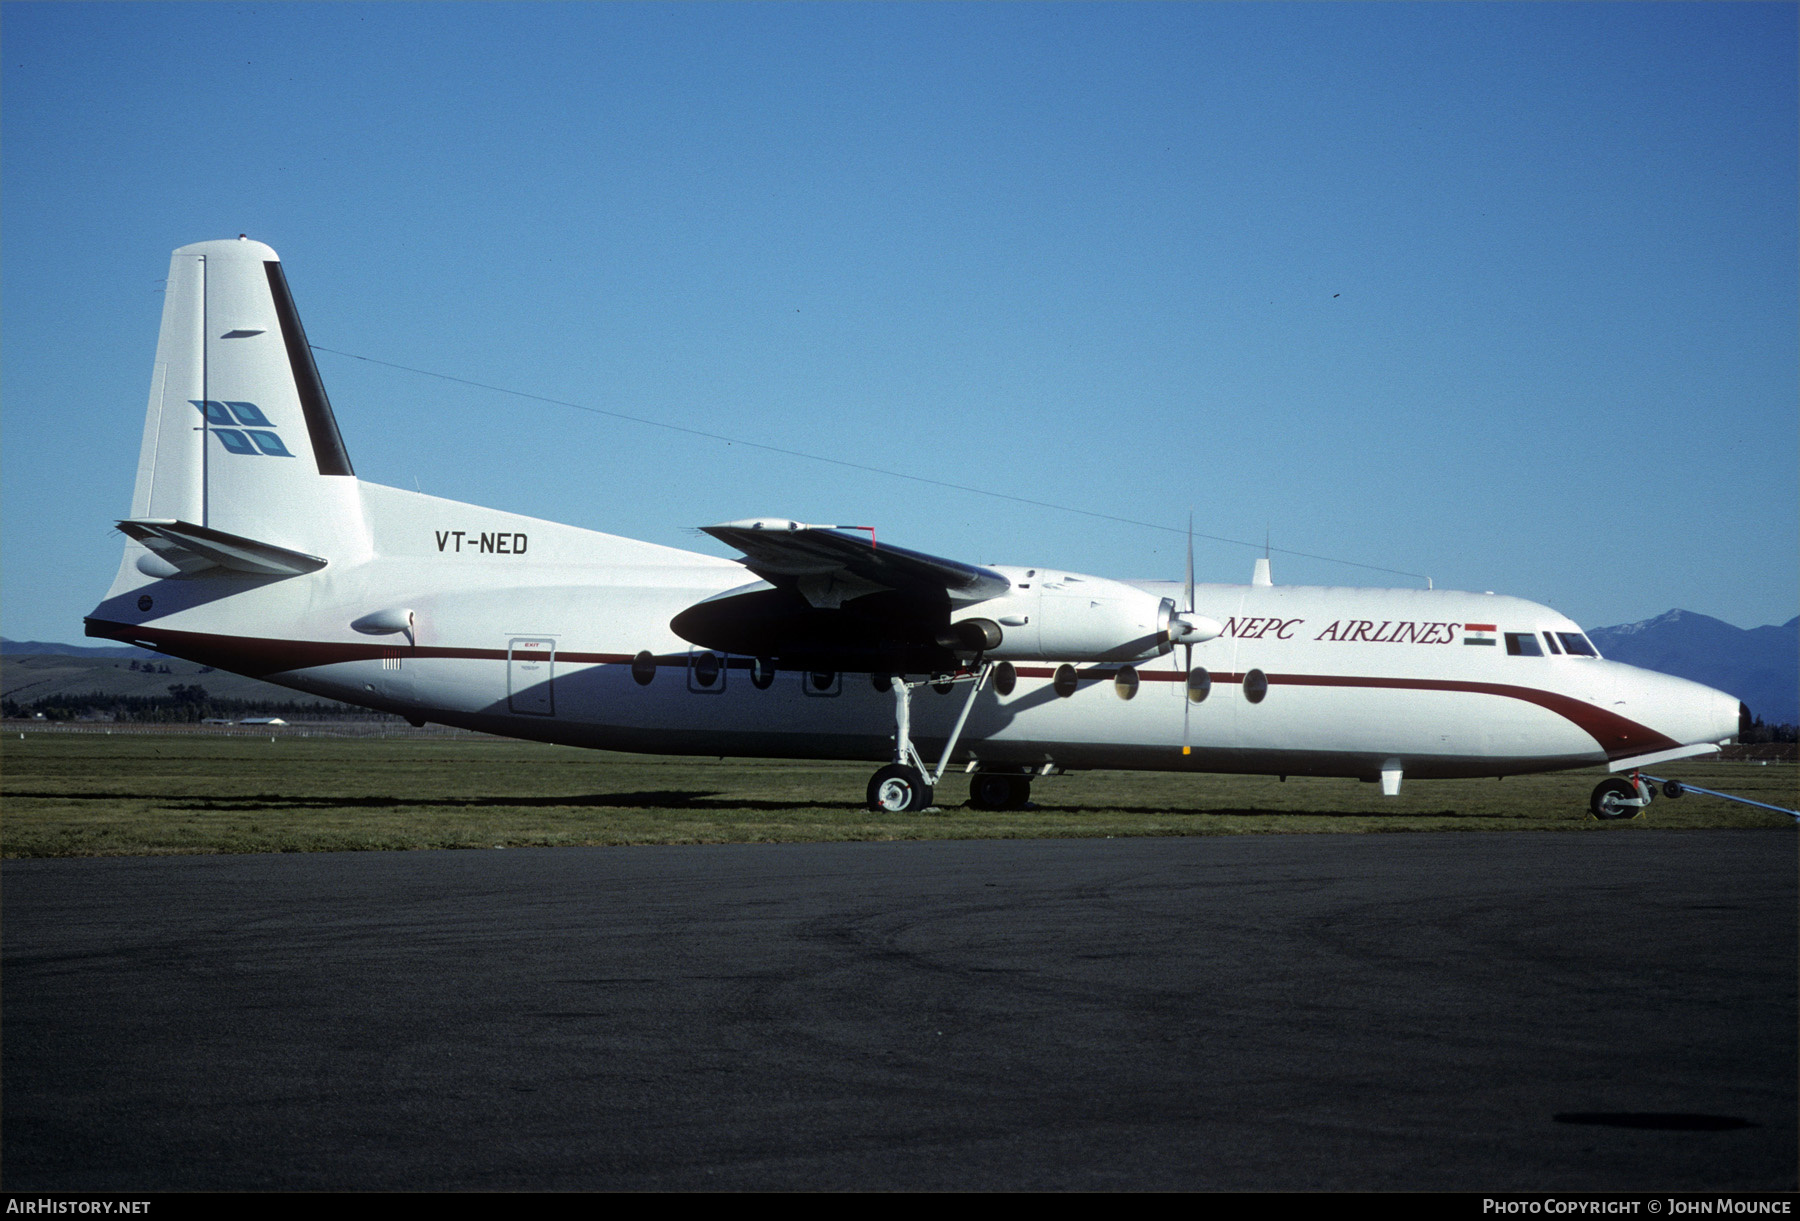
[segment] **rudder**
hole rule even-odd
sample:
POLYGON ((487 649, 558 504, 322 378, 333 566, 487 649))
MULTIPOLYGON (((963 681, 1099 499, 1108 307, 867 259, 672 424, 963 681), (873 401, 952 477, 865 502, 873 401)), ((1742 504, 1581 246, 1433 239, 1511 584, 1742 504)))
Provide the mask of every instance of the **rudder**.
POLYGON ((366 545, 354 473, 274 249, 242 238, 183 246, 172 257, 131 514, 132 519, 186 523, 320 556, 340 556, 366 545))

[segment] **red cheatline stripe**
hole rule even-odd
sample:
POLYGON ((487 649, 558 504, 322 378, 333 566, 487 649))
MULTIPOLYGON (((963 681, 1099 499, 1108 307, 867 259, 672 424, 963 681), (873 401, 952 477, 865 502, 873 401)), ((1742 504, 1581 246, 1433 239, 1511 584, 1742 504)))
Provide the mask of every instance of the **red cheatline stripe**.
MULTIPOLYGON (((410 658, 437 658, 506 660, 508 650, 407 645, 400 636, 383 643, 296 641, 143 628, 89 619, 88 634, 132 642, 147 642, 164 652, 254 677, 287 671, 362 660, 378 660, 399 653, 410 658)), ((632 661, 629 654, 558 652, 555 658, 569 663, 612 664, 632 661)), ((525 660, 549 659, 548 651, 519 651, 514 655, 525 660)))
MULTIPOLYGON (((289 641, 143 628, 89 618, 87 635, 133 642, 147 642, 170 654, 254 677, 344 662, 381 659, 400 652, 406 657, 506 660, 505 649, 459 648, 352 642, 289 641)), ((1684 745, 1645 726, 1574 697, 1517 685, 1459 680, 1287 674, 1267 674, 1269 685, 1456 692, 1489 695, 1526 701, 1560 715, 1590 734, 1611 760, 1684 745)), ((558 652, 555 659, 574 664, 621 664, 632 662, 631 654, 558 652)), ((1111 680, 1121 667, 1076 667, 1077 679, 1089 682, 1111 680)), ((1157 668, 1138 672, 1142 681, 1183 682, 1183 672, 1157 668)), ((1052 678, 1057 668, 1046 666, 1016 666, 1019 677, 1052 678)), ((1227 684, 1244 681, 1242 673, 1212 673, 1213 682, 1227 684)), ((549 657, 546 653, 520 655, 533 660, 549 657)))
MULTIPOLYGON (((1560 715, 1590 734, 1611 760, 1682 745, 1655 730, 1574 697, 1517 685, 1454 680, 1287 674, 1267 674, 1270 686, 1279 685, 1457 692, 1499 696, 1528 702, 1560 715)), ((1178 683, 1186 678, 1180 671, 1158 669, 1140 671, 1140 679, 1178 683)), ((1077 678, 1087 682, 1109 680, 1116 670, 1101 668, 1077 668, 1077 678)), ((1049 667, 1020 667, 1017 672, 1023 677, 1051 678, 1056 671, 1049 667)), ((1244 674, 1217 672, 1210 675, 1215 683, 1227 684, 1243 682, 1244 674)))
POLYGON ((1522 700, 1554 712, 1588 732, 1611 758, 1620 758, 1649 751, 1674 748, 1682 744, 1636 722, 1576 698, 1552 692, 1515 685, 1452 680, 1270 674, 1270 685, 1378 688, 1478 693, 1522 700))

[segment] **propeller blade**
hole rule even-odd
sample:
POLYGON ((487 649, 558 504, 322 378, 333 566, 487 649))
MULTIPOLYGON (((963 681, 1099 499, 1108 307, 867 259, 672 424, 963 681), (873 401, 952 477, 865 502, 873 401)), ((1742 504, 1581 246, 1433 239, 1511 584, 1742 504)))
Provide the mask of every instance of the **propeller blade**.
MULTIPOLYGON (((1188 692, 1188 676, 1192 671, 1193 645, 1190 632, 1184 645, 1185 662, 1181 680, 1183 707, 1182 755, 1187 756, 1191 754, 1190 729, 1191 700, 1188 692)), ((1185 585, 1185 612, 1191 615, 1195 610, 1195 590, 1193 513, 1190 508, 1187 533, 1185 585)))
POLYGON ((1187 534, 1185 586, 1186 603, 1185 610, 1190 613, 1195 610, 1195 590, 1193 514, 1190 509, 1187 534))
POLYGON ((1183 703, 1183 718, 1182 751, 1183 757, 1191 754, 1189 725, 1192 700, 1189 695, 1188 676, 1192 671, 1192 658, 1193 644, 1184 645, 1185 663, 1181 679, 1181 696, 1183 703))

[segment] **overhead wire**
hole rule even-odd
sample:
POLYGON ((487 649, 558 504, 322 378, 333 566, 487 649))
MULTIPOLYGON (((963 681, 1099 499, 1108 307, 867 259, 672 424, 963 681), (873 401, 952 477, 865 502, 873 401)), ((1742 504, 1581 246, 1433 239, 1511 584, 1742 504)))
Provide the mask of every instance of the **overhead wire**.
MULTIPOLYGON (((802 451, 511 388, 326 347, 309 343, 312 350, 435 379, 704 439, 790 457, 1059 512, 1187 536, 1187 529, 1066 505, 802 451)), ((1237 546, 1419 579, 1431 583, 1425 574, 1263 544, 1194 532, 1191 537, 1237 546)))

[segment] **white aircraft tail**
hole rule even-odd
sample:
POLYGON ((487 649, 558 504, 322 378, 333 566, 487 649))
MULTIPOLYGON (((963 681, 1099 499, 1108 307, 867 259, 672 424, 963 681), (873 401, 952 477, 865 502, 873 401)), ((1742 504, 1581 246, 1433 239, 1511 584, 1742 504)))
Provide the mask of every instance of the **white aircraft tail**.
POLYGON ((120 527, 165 563, 187 572, 208 563, 266 571, 274 565, 343 558, 368 548, 354 473, 276 254, 269 246, 242 238, 183 246, 172 257, 130 519, 120 527))

